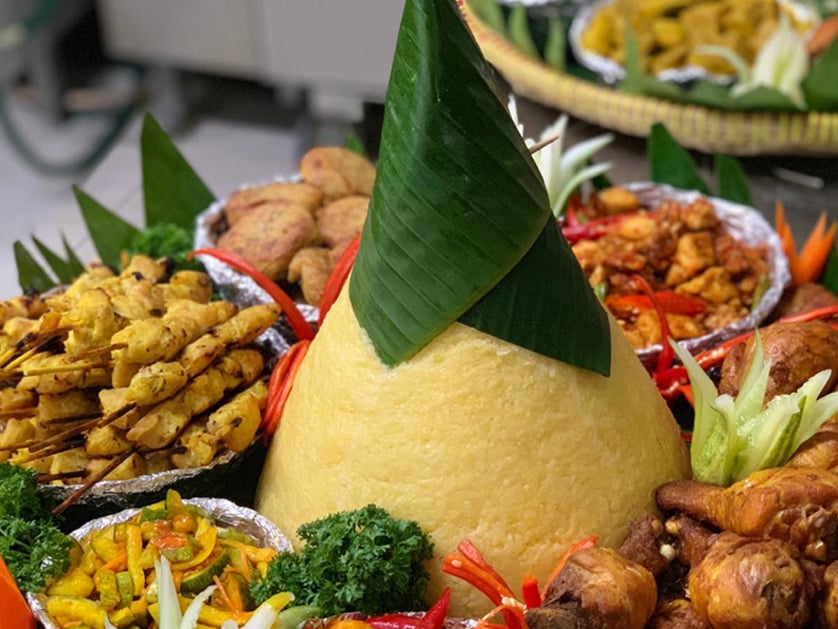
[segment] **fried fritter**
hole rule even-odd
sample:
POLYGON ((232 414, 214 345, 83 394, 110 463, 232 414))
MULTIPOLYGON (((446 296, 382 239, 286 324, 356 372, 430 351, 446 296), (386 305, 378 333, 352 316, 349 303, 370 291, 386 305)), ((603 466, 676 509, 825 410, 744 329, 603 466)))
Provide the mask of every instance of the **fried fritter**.
POLYGON ((371 195, 376 172, 372 163, 364 157, 348 149, 337 147, 315 147, 303 156, 300 167, 300 171, 304 180, 321 188, 325 194, 327 200, 355 194, 371 195))
POLYGON ((369 204, 369 198, 365 196, 353 195, 336 200, 326 205, 316 213, 318 229, 325 244, 329 247, 344 246, 357 236, 361 231, 366 218, 369 204))
POLYGON ((303 182, 277 182, 273 183, 239 189, 231 194, 224 209, 225 216, 229 225, 234 226, 240 218, 257 207, 269 203, 289 204, 300 205, 312 212, 323 203, 324 194, 321 189, 311 183, 303 182))
POLYGON ((331 259, 330 250, 323 247, 306 247, 296 253, 289 266, 287 279, 291 282, 299 282, 305 301, 310 304, 320 304, 325 286, 333 266, 331 259))
POLYGON ((314 244, 318 241, 318 233, 314 218, 305 207, 298 205, 267 203, 255 208, 243 216, 231 229, 220 236, 218 240, 219 247, 230 251, 247 260, 258 269, 273 279, 285 278, 291 258, 303 247, 314 244))

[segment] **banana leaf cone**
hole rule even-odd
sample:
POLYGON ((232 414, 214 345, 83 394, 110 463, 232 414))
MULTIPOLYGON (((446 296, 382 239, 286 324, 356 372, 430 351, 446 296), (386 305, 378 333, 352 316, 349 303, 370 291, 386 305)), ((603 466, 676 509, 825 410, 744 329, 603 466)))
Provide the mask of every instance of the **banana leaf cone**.
POLYGON ((552 217, 541 177, 498 95, 489 69, 452 0, 406 0, 388 92, 377 177, 353 275, 326 318, 297 375, 257 489, 256 508, 291 536, 302 523, 374 502, 399 518, 415 520, 430 534, 436 548, 427 600, 434 600, 446 585, 453 586, 452 616, 480 616, 492 605, 474 589, 441 573, 441 558, 469 537, 514 588, 527 571, 545 580, 570 543, 595 534, 606 544, 619 544, 632 519, 654 510, 653 492, 660 483, 689 476, 688 458, 674 419, 617 325, 601 307, 552 217))

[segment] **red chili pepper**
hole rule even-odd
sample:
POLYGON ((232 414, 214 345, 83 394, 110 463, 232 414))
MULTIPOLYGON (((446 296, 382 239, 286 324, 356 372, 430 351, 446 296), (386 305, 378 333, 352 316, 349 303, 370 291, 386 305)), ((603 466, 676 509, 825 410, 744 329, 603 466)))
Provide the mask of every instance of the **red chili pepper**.
POLYGON ((322 325, 324 319, 340 292, 347 279, 356 259, 360 243, 360 234, 351 241, 338 260, 325 285, 319 308, 319 314, 318 325, 322 325))
MULTIPOLYGON (((465 540, 458 545, 459 552, 450 553, 444 557, 442 568, 443 572, 462 579, 470 584, 487 596, 497 606, 503 606, 504 599, 515 599, 514 595, 509 587, 496 571, 486 562, 477 548, 469 540, 465 540)), ((521 622, 521 616, 514 610, 504 608, 500 610, 509 629, 526 629, 526 624, 521 622)))
POLYGON ((637 213, 624 213, 592 219, 584 223, 579 222, 577 217, 562 224, 561 229, 562 233, 565 238, 571 245, 583 240, 596 240, 604 236, 614 227, 637 213))
POLYGON ((530 573, 524 575, 522 582, 522 599, 527 608, 531 609, 540 607, 543 603, 539 583, 536 577, 530 573))
POLYGON ((287 293, 280 288, 275 282, 248 262, 230 251, 212 248, 205 248, 192 251, 188 256, 190 260, 198 255, 206 255, 222 261, 234 269, 250 277, 273 298, 275 302, 279 304, 298 340, 311 340, 314 336, 314 331, 297 306, 287 293))
MULTIPOLYGON (((655 291, 654 296, 660 305, 667 313, 693 316, 703 313, 707 308, 706 303, 700 299, 671 291, 655 291)), ((655 308, 651 298, 645 294, 632 294, 628 295, 612 295, 607 297, 604 302, 606 306, 615 310, 630 309, 637 309, 646 310, 655 308)))
POLYGON ((668 341, 672 336, 671 330, 666 315, 664 308, 658 300, 648 281, 640 275, 636 274, 631 277, 631 282, 649 298, 657 314, 661 328, 662 348, 659 355, 655 373, 661 373, 670 368, 674 355, 674 351, 668 341))
POLYGON ((832 305, 834 306, 829 306, 797 313, 783 317, 778 320, 780 322, 805 322, 820 319, 824 319, 835 316, 838 316, 838 305, 832 305))
POLYGON ((280 422, 283 410, 292 389, 297 372, 308 350, 311 341, 305 340, 296 343, 280 360, 274 368, 269 382, 268 401, 263 419, 264 433, 266 439, 270 439, 275 432, 280 422))
POLYGON ((451 595, 450 588, 445 588, 440 597, 429 610, 421 616, 411 615, 400 613, 391 613, 369 618, 364 621, 377 629, 441 629, 446 618, 450 604, 451 595))

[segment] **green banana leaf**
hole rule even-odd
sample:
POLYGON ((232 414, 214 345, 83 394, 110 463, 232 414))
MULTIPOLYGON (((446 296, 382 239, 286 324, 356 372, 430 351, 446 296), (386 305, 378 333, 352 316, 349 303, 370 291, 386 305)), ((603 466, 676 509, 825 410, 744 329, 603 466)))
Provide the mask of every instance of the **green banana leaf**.
POLYGON ((718 188, 718 197, 749 206, 753 206, 752 198, 746 176, 739 161, 730 156, 717 154, 714 158, 714 162, 718 188))
POLYGON ((103 264, 116 268, 121 267, 121 255, 130 241, 139 230, 123 219, 106 208, 92 197, 78 187, 74 186, 73 191, 94 246, 103 264))
POLYGON ((490 70, 452 0, 407 0, 388 90, 376 181, 351 282, 352 304, 359 321, 369 335, 381 360, 391 366, 408 359, 460 317, 487 333, 565 362, 606 374, 610 368, 610 337, 607 319, 567 243, 558 236, 543 181, 519 133, 503 105, 490 70))
MULTIPOLYGON (((84 271, 83 266, 77 265, 78 259, 70 255, 66 261, 59 255, 51 250, 42 242, 33 236, 32 240, 41 255, 55 274, 60 282, 64 283, 68 283, 72 281, 74 277, 84 271)), ((61 237, 66 250, 67 246, 66 239, 61 237)))
POLYGON ((695 162, 686 149, 679 145, 662 123, 655 123, 651 129, 647 146, 648 159, 652 181, 659 183, 665 183, 681 189, 698 191, 706 194, 710 193, 708 186, 701 177, 695 162))
POLYGON ((16 265, 18 272, 18 282, 24 294, 41 293, 48 291, 56 285, 56 281, 46 273, 20 241, 13 242, 13 249, 16 265))
POLYGON ((170 138, 150 114, 144 117, 141 135, 141 148, 146 227, 162 223, 170 223, 189 230, 194 230, 196 216, 215 200, 215 196, 197 174, 176 147, 170 138))

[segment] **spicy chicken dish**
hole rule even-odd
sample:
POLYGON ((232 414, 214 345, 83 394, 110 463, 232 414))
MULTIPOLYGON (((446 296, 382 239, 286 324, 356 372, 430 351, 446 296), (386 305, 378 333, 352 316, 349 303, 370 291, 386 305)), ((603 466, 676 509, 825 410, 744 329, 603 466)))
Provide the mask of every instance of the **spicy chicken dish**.
POLYGON ((758 303, 769 276, 765 246, 750 246, 734 238, 717 214, 711 201, 702 197, 688 203, 668 198, 655 208, 644 207, 636 194, 624 188, 611 188, 592 195, 585 205, 573 208, 565 220, 563 231, 592 286, 619 324, 636 350, 660 343, 663 338, 660 311, 664 313, 673 339, 680 340, 695 338, 732 324, 746 316, 758 303))

